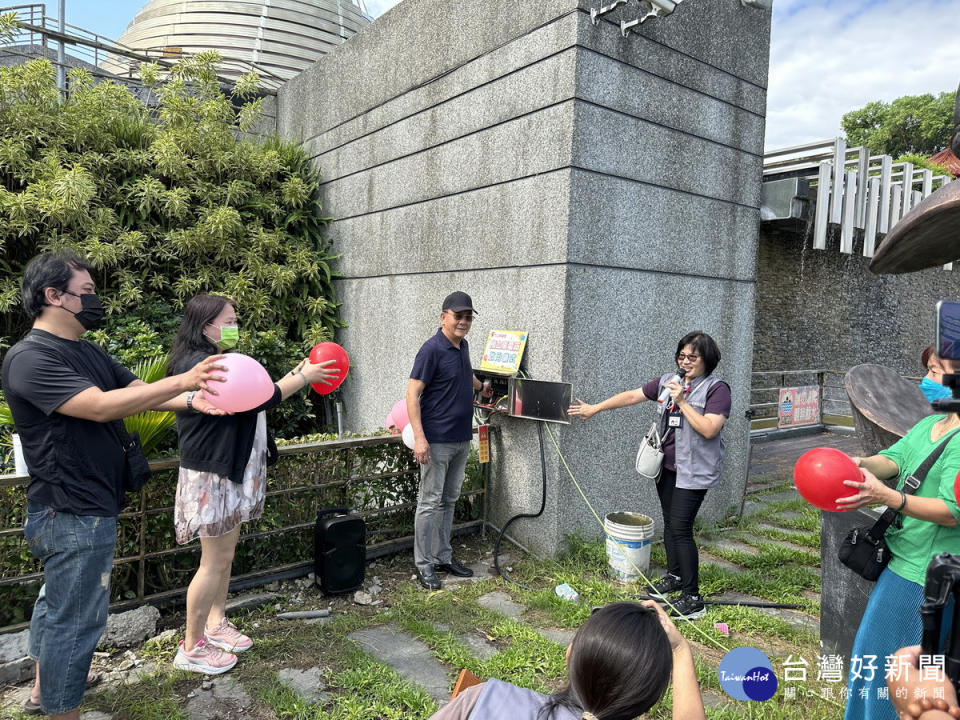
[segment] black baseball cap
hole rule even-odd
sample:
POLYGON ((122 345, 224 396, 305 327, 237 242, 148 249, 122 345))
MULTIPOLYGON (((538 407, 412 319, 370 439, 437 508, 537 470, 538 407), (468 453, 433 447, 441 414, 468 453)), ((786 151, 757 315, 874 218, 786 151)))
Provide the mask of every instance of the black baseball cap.
POLYGON ((469 295, 461 291, 455 291, 447 296, 443 302, 442 311, 461 312, 459 311, 469 310, 476 314, 478 314, 472 305, 472 301, 469 295))

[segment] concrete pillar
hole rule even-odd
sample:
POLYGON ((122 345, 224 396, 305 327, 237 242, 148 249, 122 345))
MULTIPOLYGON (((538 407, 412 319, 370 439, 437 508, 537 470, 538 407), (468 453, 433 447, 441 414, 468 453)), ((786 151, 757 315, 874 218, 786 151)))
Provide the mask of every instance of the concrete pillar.
MULTIPOLYGON (((346 327, 339 336, 355 364, 344 390, 350 429, 375 428, 403 393, 416 349, 437 327, 442 297, 455 288, 472 294, 479 315, 469 338, 476 366, 488 330, 529 330, 527 365, 533 378, 572 382, 576 395, 592 402, 670 370, 677 339, 689 330, 701 329, 716 337, 724 357, 717 371, 733 388, 733 413, 726 429, 727 459, 724 483, 709 494, 701 515, 712 520, 740 507, 746 473, 748 401, 770 15, 732 0, 686 0, 668 17, 649 20, 624 39, 618 21, 638 15, 632 2, 593 26, 590 0, 482 1, 406 0, 280 90, 277 126, 284 137, 301 142, 324 173, 322 196, 343 278, 337 282, 346 327)), ((637 443, 653 415, 647 405, 598 416, 586 424, 550 428, 596 511, 637 510, 659 517, 654 487, 639 482, 632 466, 637 443)), ((499 525, 511 515, 539 507, 541 476, 535 424, 505 418, 493 479, 492 520, 499 525)), ((567 477, 547 436, 547 510, 541 519, 519 521, 510 532, 534 550, 553 554, 570 531, 595 536, 601 531, 567 477)))

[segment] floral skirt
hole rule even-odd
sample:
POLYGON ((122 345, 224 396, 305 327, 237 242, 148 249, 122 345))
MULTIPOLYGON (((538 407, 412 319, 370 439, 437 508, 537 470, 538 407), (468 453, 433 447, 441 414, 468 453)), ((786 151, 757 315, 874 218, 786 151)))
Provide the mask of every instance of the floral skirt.
POLYGON ((198 537, 216 537, 226 534, 242 523, 259 518, 264 508, 266 479, 266 424, 265 413, 258 413, 254 442, 250 457, 245 468, 242 482, 238 483, 215 473, 180 468, 175 505, 175 519, 176 541, 181 544, 186 544, 198 537))

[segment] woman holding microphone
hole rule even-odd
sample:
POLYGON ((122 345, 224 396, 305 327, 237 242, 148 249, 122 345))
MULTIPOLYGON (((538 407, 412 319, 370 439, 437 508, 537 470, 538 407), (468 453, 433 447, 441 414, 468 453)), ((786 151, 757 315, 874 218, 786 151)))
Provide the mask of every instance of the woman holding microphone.
POLYGON ((697 331, 686 334, 678 343, 674 359, 680 372, 670 372, 635 389, 619 393, 597 404, 588 404, 579 399, 568 411, 586 420, 599 412, 659 399, 658 411, 664 454, 663 465, 657 488, 664 521, 664 542, 667 559, 667 573, 654 584, 650 596, 663 599, 672 593, 680 592, 679 598, 672 601, 674 616, 694 619, 705 615, 705 606, 699 591, 699 556, 693 533, 694 521, 708 489, 719 483, 723 467, 724 444, 721 431, 730 413, 731 397, 729 385, 712 375, 722 356, 716 342, 706 333, 697 331))

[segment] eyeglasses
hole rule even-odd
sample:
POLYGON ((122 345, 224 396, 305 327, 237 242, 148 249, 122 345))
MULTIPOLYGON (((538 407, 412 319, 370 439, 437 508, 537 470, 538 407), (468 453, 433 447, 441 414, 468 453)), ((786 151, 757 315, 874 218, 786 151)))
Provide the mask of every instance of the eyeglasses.
POLYGON ((458 321, 472 322, 474 318, 473 314, 469 314, 462 312, 445 311, 449 313, 458 321))
POLYGON ((701 355, 691 354, 687 354, 680 352, 677 356, 677 361, 689 360, 691 362, 695 362, 700 359, 701 355))

